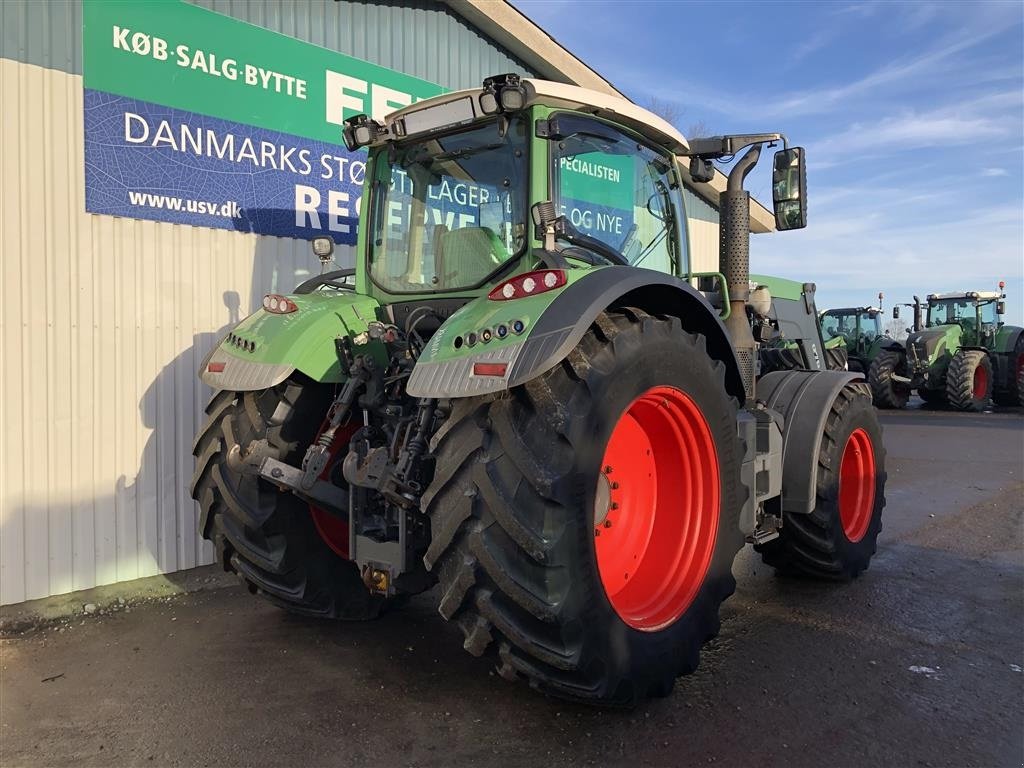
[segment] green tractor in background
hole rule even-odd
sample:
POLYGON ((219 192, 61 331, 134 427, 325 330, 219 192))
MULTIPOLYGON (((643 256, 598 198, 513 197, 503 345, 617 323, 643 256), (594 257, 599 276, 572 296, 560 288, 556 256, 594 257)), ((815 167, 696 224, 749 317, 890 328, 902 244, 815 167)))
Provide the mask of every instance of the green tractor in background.
MULTIPOLYGON (((1024 328, 1005 325, 1000 319, 1005 310, 1002 281, 998 291, 979 291, 931 294, 927 298, 927 316, 924 328, 918 328, 910 333, 904 346, 894 342, 885 346, 872 363, 868 379, 877 405, 889 408, 903 408, 914 389, 927 404, 967 411, 983 411, 993 400, 1000 405, 1024 405, 1024 328)), ((894 319, 899 317, 899 306, 894 308, 894 319)))
MULTIPOLYGON (((869 306, 831 309, 824 311, 820 317, 821 332, 826 344, 834 343, 842 346, 846 350, 848 370, 866 375, 873 361, 883 347, 890 339, 884 334, 882 326, 882 308, 869 306)), ((882 293, 879 297, 881 303, 882 293)))
MULTIPOLYGON (((880 528, 886 478, 881 430, 866 384, 847 371, 784 370, 755 377, 757 346, 750 327, 766 309, 749 298, 749 195, 742 186, 765 146, 783 144, 773 157, 773 196, 778 229, 806 226, 804 153, 776 133, 687 140, 666 122, 626 100, 572 86, 506 75, 486 79, 482 87, 425 99, 377 121, 363 114, 345 120, 345 145, 368 150, 355 269, 326 272, 287 295, 273 294, 210 352, 199 375, 215 391, 194 445, 196 466, 190 491, 200 506, 200 528, 226 569, 237 573, 254 593, 298 614, 364 620, 434 586, 439 614, 460 627, 467 652, 491 658, 499 675, 569 699, 622 707, 670 692, 676 677, 695 670, 702 645, 719 632, 719 606, 735 589, 732 560, 747 541, 779 572, 825 580, 848 581, 868 567, 880 528), (720 197, 720 272, 702 277, 714 285, 704 292, 689 265, 684 183, 714 179, 714 161, 737 156, 720 197)), ((313 247, 327 264, 334 244, 323 237, 313 247)))

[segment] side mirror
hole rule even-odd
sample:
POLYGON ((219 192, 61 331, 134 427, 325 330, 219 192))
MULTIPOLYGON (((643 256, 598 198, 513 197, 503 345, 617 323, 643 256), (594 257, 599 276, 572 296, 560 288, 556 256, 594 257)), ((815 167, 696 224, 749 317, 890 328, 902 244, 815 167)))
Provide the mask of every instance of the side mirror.
POLYGON ((893 319, 899 319, 900 315, 900 310, 899 306, 894 306, 893 309, 892 315, 893 319))
POLYGON ((1006 310, 1005 301, 999 300, 996 304, 996 311, 998 315, 1004 315, 1006 310))
POLYGON ((773 200, 776 224, 778 230, 787 230, 805 228, 807 221, 806 172, 803 147, 795 147, 776 152, 774 156, 773 171, 773 200))

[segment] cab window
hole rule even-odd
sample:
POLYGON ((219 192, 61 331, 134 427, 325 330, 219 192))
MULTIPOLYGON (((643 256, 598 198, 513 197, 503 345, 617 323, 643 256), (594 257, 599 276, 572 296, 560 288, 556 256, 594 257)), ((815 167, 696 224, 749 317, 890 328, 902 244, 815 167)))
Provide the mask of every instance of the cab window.
POLYGON ((640 142, 636 138, 600 121, 576 116, 558 115, 558 140, 552 142, 552 197, 558 211, 579 231, 601 241, 623 255, 630 264, 672 274, 682 271, 681 213, 681 190, 675 176, 673 158, 640 142))

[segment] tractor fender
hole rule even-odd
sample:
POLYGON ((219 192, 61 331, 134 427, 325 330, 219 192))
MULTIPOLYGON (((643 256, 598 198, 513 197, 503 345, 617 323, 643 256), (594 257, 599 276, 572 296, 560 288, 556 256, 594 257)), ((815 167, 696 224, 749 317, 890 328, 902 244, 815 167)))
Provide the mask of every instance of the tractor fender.
POLYGON ((757 382, 757 399, 782 419, 783 446, 782 469, 782 509, 791 513, 808 514, 814 510, 817 484, 818 458, 826 421, 833 403, 841 390, 852 383, 870 395, 860 374, 842 371, 777 371, 762 376, 757 382))
MULTIPOLYGON (((298 308, 289 314, 276 314, 260 308, 234 326, 205 357, 198 373, 201 380, 215 390, 256 391, 276 386, 297 371, 315 381, 335 383, 346 380, 348 373, 342 370, 335 347, 335 339, 346 336, 351 339, 367 329, 369 322, 375 319, 379 306, 374 299, 347 291, 294 293, 289 298, 298 308)), ((381 344, 370 344, 363 348, 380 363, 387 361, 381 344)))
POLYGON ((1012 354, 1016 349, 1018 343, 1024 333, 1024 328, 1008 326, 1003 326, 997 331, 994 344, 994 352, 1004 354, 1012 354))
POLYGON ((414 397, 451 398, 466 397, 503 391, 523 384, 553 368, 573 350, 602 311, 615 307, 634 307, 653 314, 678 316, 685 330, 705 335, 709 354, 726 364, 726 389, 743 403, 744 392, 735 353, 721 319, 706 298, 682 279, 656 271, 636 267, 610 266, 590 270, 578 276, 570 274, 570 282, 539 309, 522 337, 499 344, 478 345, 472 352, 455 355, 441 352, 450 339, 465 338, 468 331, 491 326, 495 321, 495 311, 486 305, 504 305, 511 314, 519 312, 517 301, 526 308, 548 294, 504 302, 488 302, 486 297, 475 300, 451 317, 434 336, 410 377, 407 390, 414 397), (503 376, 476 376, 475 366, 479 363, 505 365, 503 376))

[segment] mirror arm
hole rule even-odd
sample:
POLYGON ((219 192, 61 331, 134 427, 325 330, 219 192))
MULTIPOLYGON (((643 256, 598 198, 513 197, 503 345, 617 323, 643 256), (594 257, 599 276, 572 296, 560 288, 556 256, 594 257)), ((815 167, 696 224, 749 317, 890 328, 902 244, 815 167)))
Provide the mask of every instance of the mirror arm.
POLYGON ((698 157, 706 159, 717 159, 734 155, 748 146, 766 144, 771 145, 778 141, 782 141, 784 149, 789 149, 788 141, 782 133, 770 133, 768 134, 746 134, 690 139, 689 144, 689 150, 686 155, 692 157, 698 157))

